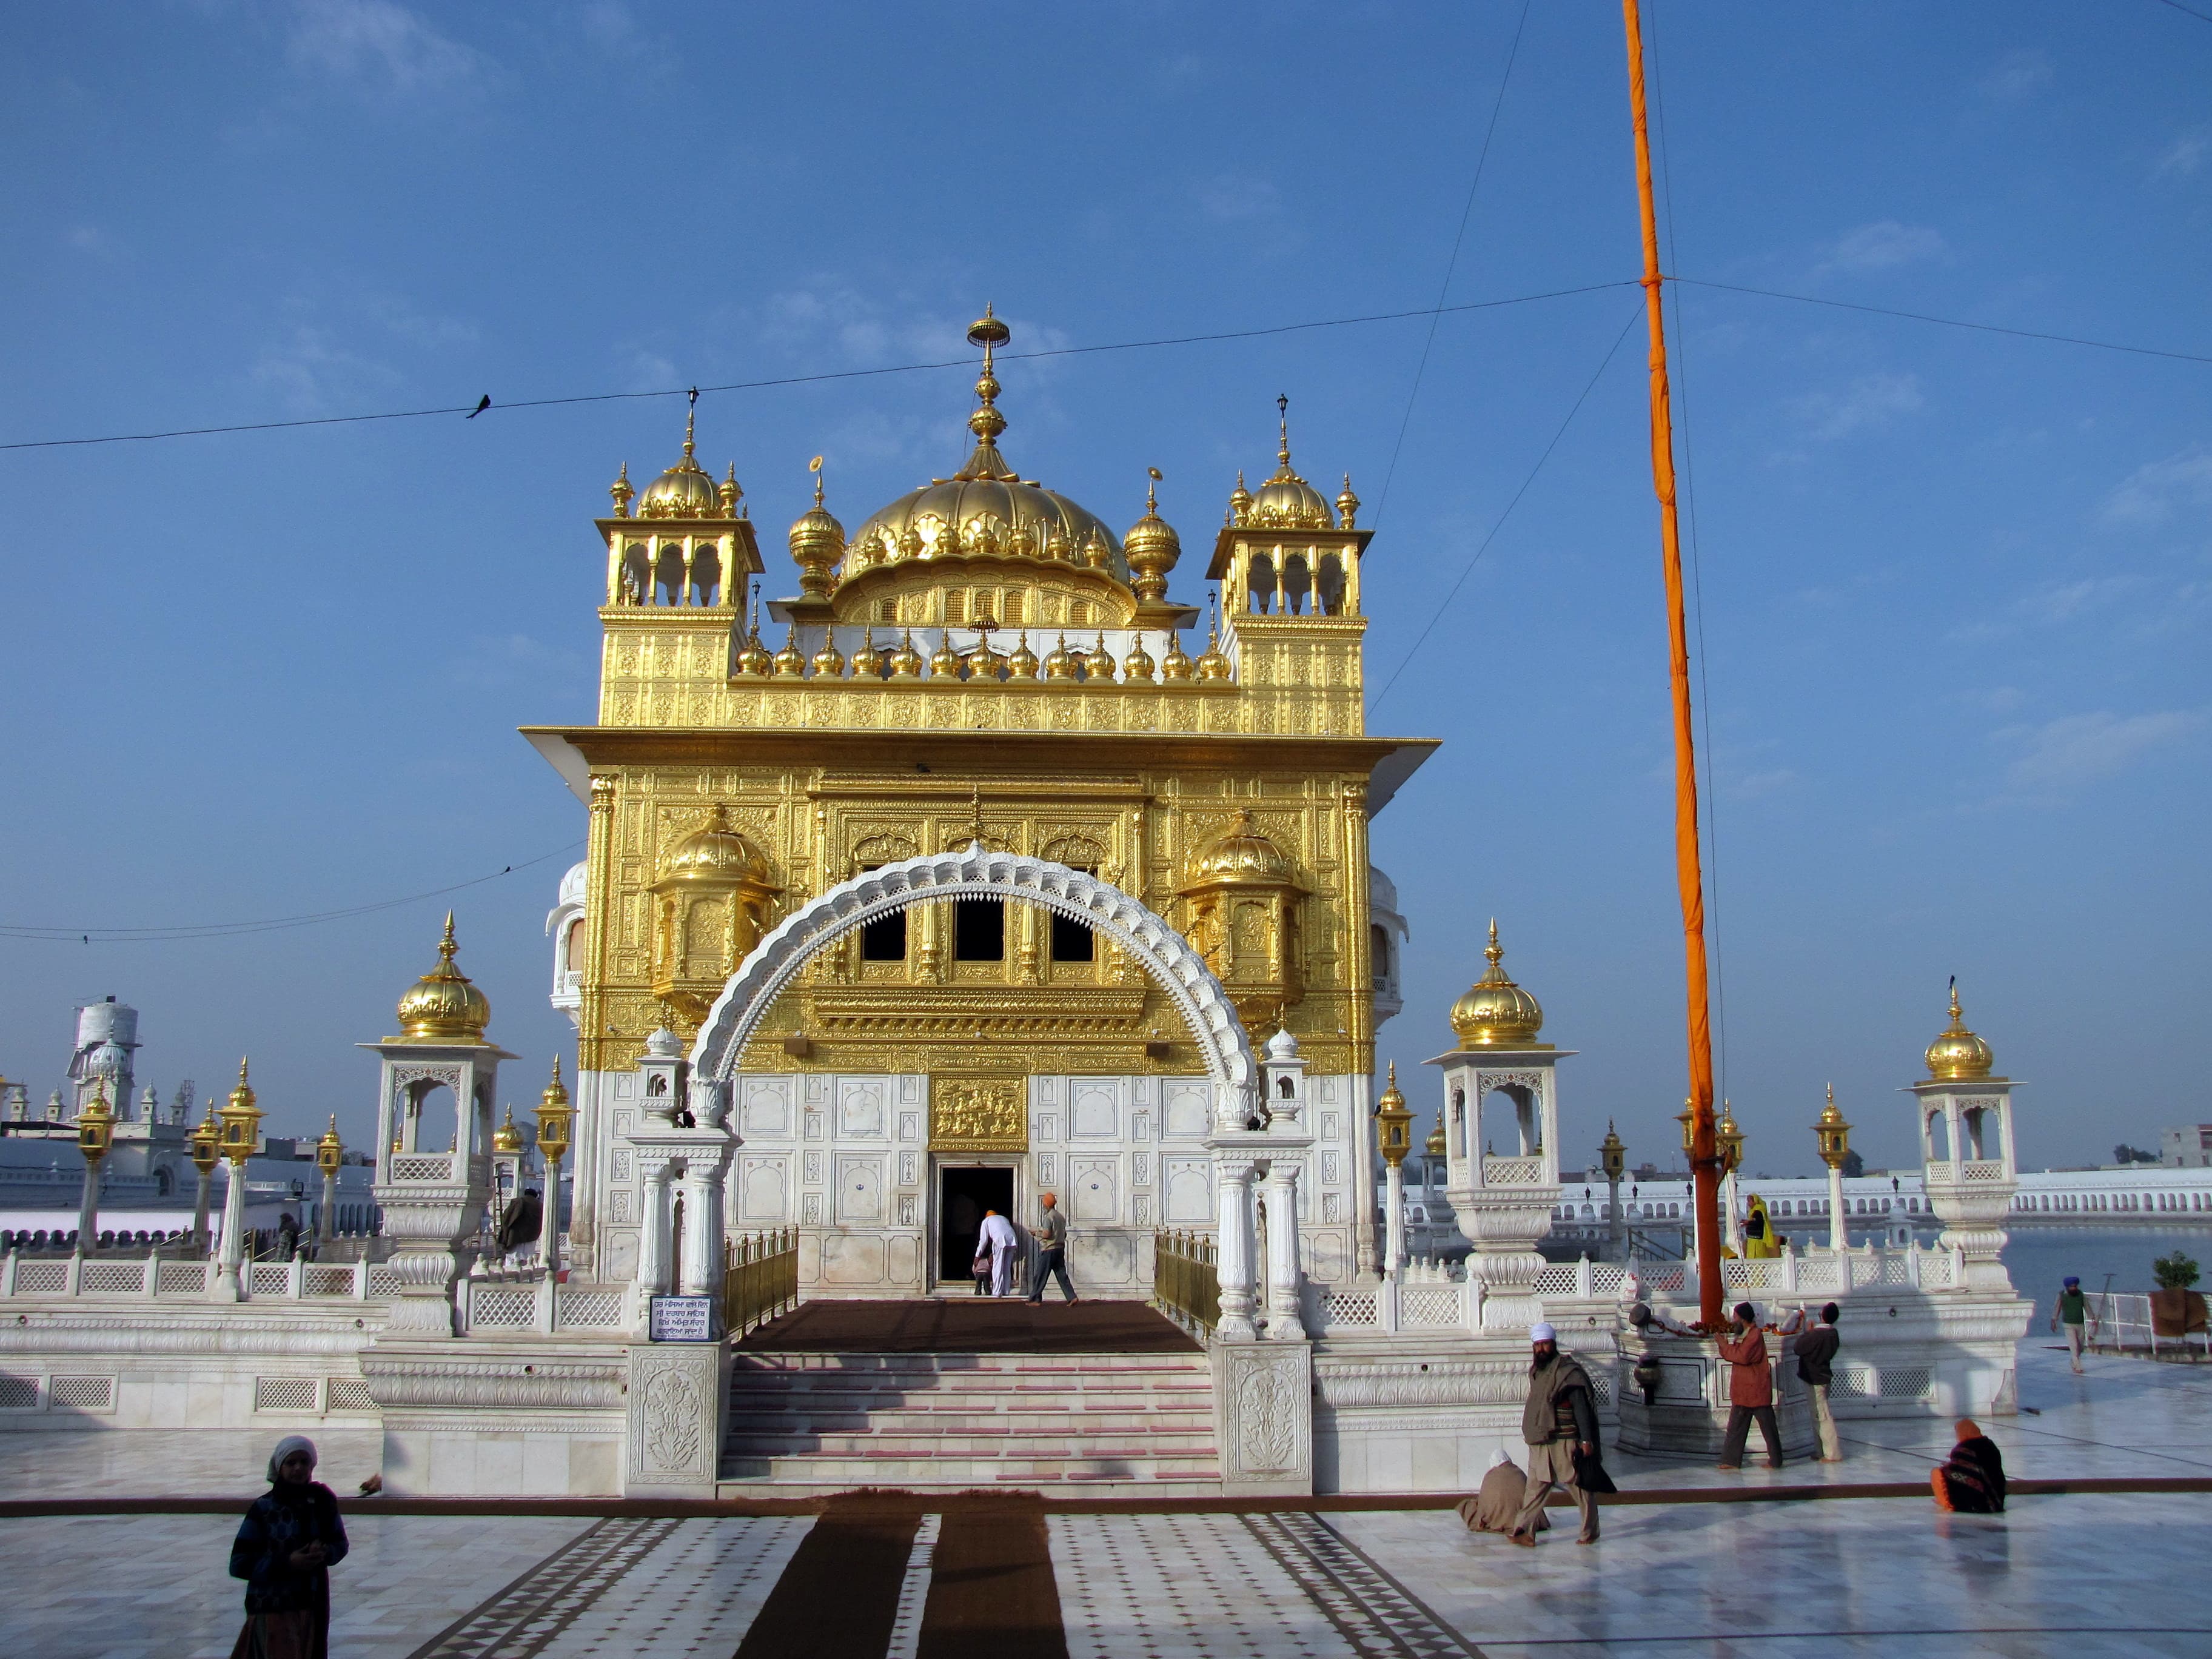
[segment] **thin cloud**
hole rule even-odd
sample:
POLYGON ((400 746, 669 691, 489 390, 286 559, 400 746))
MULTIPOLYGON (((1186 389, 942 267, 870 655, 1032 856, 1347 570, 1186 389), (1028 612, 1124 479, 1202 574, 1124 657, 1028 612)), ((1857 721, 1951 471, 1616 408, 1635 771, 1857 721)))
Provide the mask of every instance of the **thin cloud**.
POLYGON ((2012 101, 2027 99, 2047 86, 2053 79, 2053 69, 2048 55, 2039 49, 2016 48, 2004 54, 1980 84, 1984 95, 2000 100, 2012 101))
POLYGON ((1947 257, 1950 249, 1942 234, 1932 227, 1908 225, 1893 219, 1872 222, 1849 231, 1831 246, 1818 270, 1821 273, 1838 271, 1874 272, 1947 257))
POLYGON ((2009 781, 2018 788, 2037 793, 2063 793, 2124 773, 2154 752, 2191 738, 2204 729, 2209 720, 2202 710, 2173 710, 2124 716, 2105 711, 2063 716, 2038 726, 2006 727, 1996 737, 2021 750, 2006 769, 2009 781))
POLYGON ((2199 445, 2140 467, 2110 493, 2102 513, 2106 524, 2123 526, 2153 526, 2166 524, 2186 508, 2212 506, 2212 446, 2199 445))
POLYGON ((452 39, 407 9, 387 0, 297 0, 287 45, 287 58, 295 70, 381 89, 404 98, 447 92, 482 82, 493 67, 491 60, 474 48, 452 39))
POLYGON ((371 391, 380 392, 399 383, 401 376, 387 364, 353 351, 326 329, 303 323, 293 325, 281 338, 262 348, 250 373, 254 382, 276 390, 292 410, 301 414, 322 413, 343 398, 358 397, 371 391))
POLYGON ((1917 375, 1881 373, 1858 377, 1843 390, 1811 392, 1792 401, 1790 410, 1811 438, 1833 441, 1863 431, 1877 430, 1923 408, 1924 401, 1917 375))
POLYGON ((2179 137, 2161 155, 2152 168, 2153 177, 2184 179, 2195 175, 2212 155, 2212 128, 2197 128, 2179 137))
POLYGON ((1268 180, 1244 174, 1224 173, 1194 182, 1191 187, 1191 198, 1207 217, 1231 223, 1273 220, 1283 211, 1283 196, 1279 188, 1268 180))

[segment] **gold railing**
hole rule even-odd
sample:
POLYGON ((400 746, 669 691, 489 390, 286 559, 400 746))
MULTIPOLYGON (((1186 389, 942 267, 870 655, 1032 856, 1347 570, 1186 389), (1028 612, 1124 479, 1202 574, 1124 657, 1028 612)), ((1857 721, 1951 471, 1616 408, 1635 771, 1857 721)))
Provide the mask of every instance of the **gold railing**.
POLYGON ((1184 1231, 1162 1230, 1155 1232, 1154 1301, 1181 1324, 1211 1334, 1218 1323, 1219 1314, 1219 1285, 1216 1261, 1216 1243, 1212 1237, 1184 1231))
POLYGON ((731 1339, 739 1338, 798 1304, 798 1254, 796 1229, 787 1228, 725 1241, 724 1312, 726 1331, 731 1339))

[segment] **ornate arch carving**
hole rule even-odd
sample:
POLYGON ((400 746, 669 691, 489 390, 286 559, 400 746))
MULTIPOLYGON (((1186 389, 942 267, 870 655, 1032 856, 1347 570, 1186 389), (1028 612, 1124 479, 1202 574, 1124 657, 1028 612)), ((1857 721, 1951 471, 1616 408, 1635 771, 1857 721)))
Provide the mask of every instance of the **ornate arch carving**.
POLYGON ((990 897, 1035 905, 1082 922, 1106 936, 1146 970, 1176 1005, 1216 1085, 1216 1122, 1224 1128, 1240 1128, 1255 1110, 1256 1068, 1246 1032, 1221 984, 1187 939, 1167 921, 1113 884, 1056 862, 973 845, 963 850, 921 855, 855 876, 797 908, 760 943, 729 979, 703 1020, 690 1054, 694 1078, 725 1083, 735 1074, 738 1059, 769 1010, 809 960, 870 921, 920 902, 990 897))

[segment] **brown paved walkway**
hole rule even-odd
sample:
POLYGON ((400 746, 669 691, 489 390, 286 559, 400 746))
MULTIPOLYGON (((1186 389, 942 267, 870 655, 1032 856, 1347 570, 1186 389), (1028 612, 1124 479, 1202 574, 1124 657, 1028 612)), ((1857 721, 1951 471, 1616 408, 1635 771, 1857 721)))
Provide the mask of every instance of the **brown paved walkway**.
POLYGON ((1055 1302, 1033 1306, 1019 1300, 980 1298, 934 1300, 813 1300, 748 1334, 738 1346, 742 1350, 760 1352, 885 1353, 1197 1353, 1200 1346, 1162 1315, 1144 1304, 1086 1300, 1073 1305, 1055 1302))

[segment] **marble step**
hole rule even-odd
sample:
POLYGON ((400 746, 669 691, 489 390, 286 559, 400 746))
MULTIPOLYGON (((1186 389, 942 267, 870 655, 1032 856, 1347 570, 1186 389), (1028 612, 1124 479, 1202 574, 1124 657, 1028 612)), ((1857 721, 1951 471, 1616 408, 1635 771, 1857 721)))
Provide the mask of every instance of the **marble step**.
POLYGON ((842 1492, 862 1487, 957 1489, 999 1486, 1079 1486, 1106 1496, 1114 1489, 1138 1489, 1152 1497, 1218 1496, 1220 1491, 1218 1462, 1212 1456, 1138 1460, 1084 1456, 1002 1458, 746 1455, 725 1456, 720 1474, 722 1486, 756 1490, 763 1485, 842 1492))

